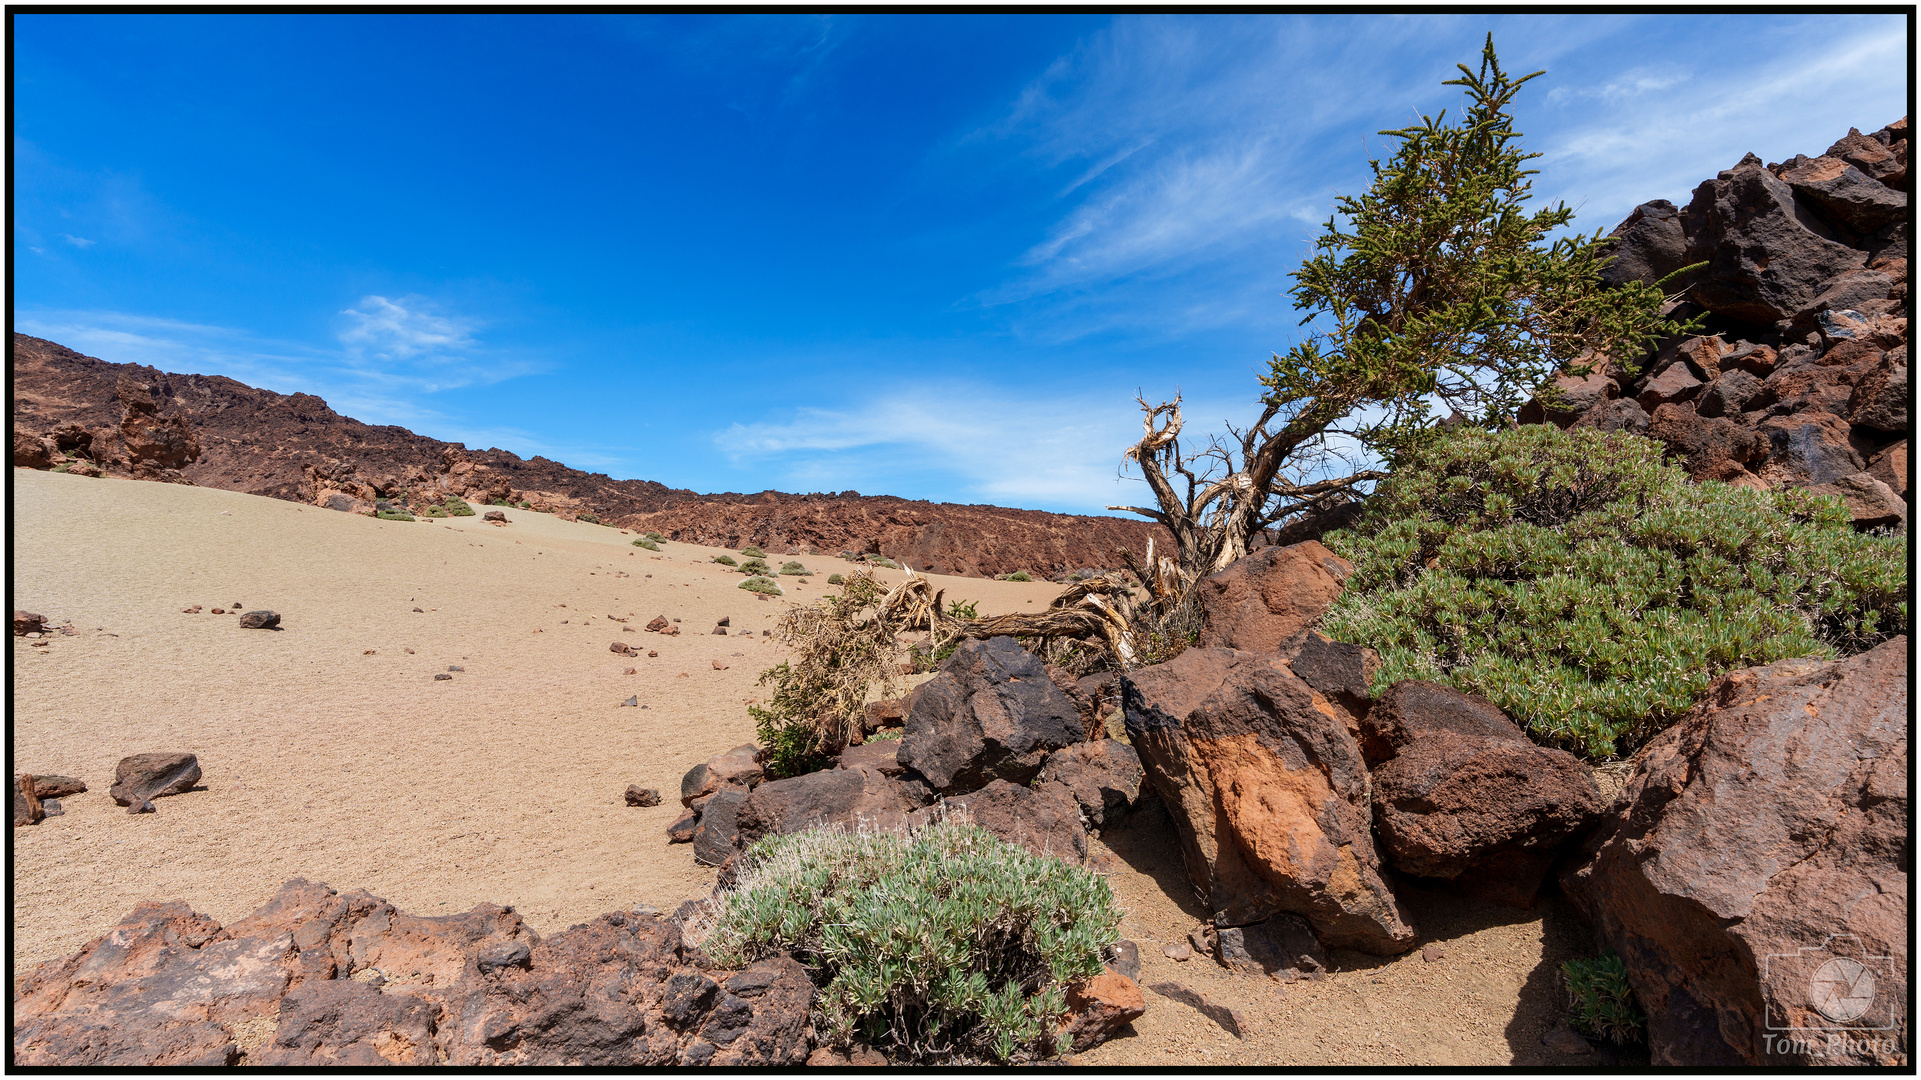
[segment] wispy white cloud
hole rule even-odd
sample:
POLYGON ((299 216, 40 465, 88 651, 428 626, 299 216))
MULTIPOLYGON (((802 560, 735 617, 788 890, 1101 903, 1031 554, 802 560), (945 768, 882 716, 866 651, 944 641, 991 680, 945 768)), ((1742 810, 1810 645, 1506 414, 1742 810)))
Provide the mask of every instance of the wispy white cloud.
POLYGON ((471 321, 451 318, 433 313, 425 299, 417 296, 405 296, 396 301, 376 294, 361 298, 358 306, 340 312, 351 321, 339 334, 339 339, 352 355, 386 359, 409 359, 427 354, 447 354, 465 351, 475 346, 471 321))
POLYGON ((69 244, 77 248, 85 249, 95 245, 95 240, 61 232, 60 237, 69 244))

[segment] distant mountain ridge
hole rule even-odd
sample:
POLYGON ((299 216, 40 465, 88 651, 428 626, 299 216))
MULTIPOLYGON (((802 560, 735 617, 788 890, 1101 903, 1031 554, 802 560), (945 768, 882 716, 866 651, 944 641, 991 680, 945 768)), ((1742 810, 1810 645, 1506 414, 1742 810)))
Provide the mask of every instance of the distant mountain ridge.
POLYGON ((497 448, 475 450, 389 425, 369 425, 334 412, 320 397, 302 393, 282 395, 217 375, 180 374, 83 355, 52 341, 16 333, 11 340, 13 464, 47 469, 64 459, 80 471, 199 485, 366 513, 376 500, 393 499, 417 506, 454 493, 477 503, 500 499, 573 518, 590 515, 603 523, 658 531, 672 539, 736 548, 754 543, 771 552, 834 554, 844 550, 882 554, 945 574, 988 575, 1024 570, 1051 576, 1075 569, 1119 567, 1119 547, 1141 552, 1158 527, 1142 521, 843 493, 798 495, 779 492, 702 494, 645 480, 618 480, 538 456, 528 459, 497 448))

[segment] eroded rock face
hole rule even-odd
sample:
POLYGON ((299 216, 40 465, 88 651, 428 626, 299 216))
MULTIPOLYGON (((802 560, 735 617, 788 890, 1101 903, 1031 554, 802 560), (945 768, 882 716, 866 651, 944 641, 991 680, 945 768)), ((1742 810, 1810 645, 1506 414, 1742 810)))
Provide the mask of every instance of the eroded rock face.
POLYGON ((921 773, 936 790, 946 794, 974 791, 997 779, 1024 785, 1038 773, 1048 752, 1082 741, 1086 733, 1081 709, 1057 687, 1040 661, 1007 636, 981 641, 969 640, 944 662, 938 675, 915 689, 909 700, 905 734, 898 749, 898 762, 921 773))
POLYGON ((1336 599, 1353 568, 1315 539, 1285 547, 1270 547, 1256 551, 1197 583, 1206 622, 1200 641, 1203 646, 1239 649, 1250 652, 1273 653, 1289 638, 1304 629, 1336 599))
POLYGON ((1703 703, 1637 753, 1631 778, 1588 844, 1586 858, 1562 874, 1563 889, 1622 958, 1646 1015, 1654 1064, 1698 1067, 1808 1064, 1888 1065, 1907 1061, 1908 1046, 1908 639, 1899 637, 1861 655, 1839 661, 1792 660, 1733 673, 1716 681, 1703 703), (1856 994, 1823 994, 1818 972, 1831 956, 1846 959, 1828 972, 1846 975, 1856 994), (1801 1042, 1785 1040, 1770 1024, 1803 1028, 1801 1042), (1864 969, 1875 977, 1871 1000, 1858 977, 1864 969), (1829 1047, 1834 1032, 1853 1040, 1829 1047))
POLYGON ((1326 944, 1387 955, 1410 949, 1416 936, 1381 873, 1368 806, 1367 769, 1344 712, 1290 672, 1282 659, 1228 649, 1191 648, 1170 661, 1129 673, 1121 684, 1125 724, 1151 781, 1176 822, 1190 875, 1221 927, 1248 925, 1287 911, 1305 917, 1326 944))
POLYGON ((695 950, 683 948, 678 921, 634 913, 610 913, 545 939, 534 933, 509 909, 484 904, 464 914, 433 918, 414 917, 363 891, 345 894, 296 878, 260 910, 225 929, 181 904, 144 904, 112 931, 68 959, 47 963, 25 976, 15 999, 14 1052, 17 1065, 66 1067, 205 1066, 242 1063, 301 1066, 506 1065, 631 1067, 687 1064, 778 1066, 802 1063, 812 1045, 807 1016, 814 990, 804 968, 787 956, 770 957, 736 973, 712 970, 695 950), (674 994, 681 985, 706 986, 704 994, 674 994))
POLYGON ((1024 847, 1036 854, 1056 857, 1072 863, 1083 863, 1087 855, 1087 837, 1073 793, 1064 785, 1050 781, 1028 788, 997 779, 978 791, 945 801, 947 809, 963 813, 974 823, 1006 842, 1024 847))
POLYGON ((1072 793, 1087 821, 1097 827, 1126 812, 1139 798, 1144 772, 1138 753, 1126 742, 1115 739, 1097 739, 1055 751, 1046 758, 1041 775, 1046 780, 1059 782, 1072 793))
POLYGON ((1450 880, 1468 894, 1518 906, 1531 906, 1560 846, 1599 815, 1604 804, 1589 767, 1565 751, 1537 746, 1490 701, 1431 683, 1409 680, 1389 688, 1363 721, 1363 748, 1373 766, 1373 805, 1377 830, 1391 866, 1406 873, 1450 880))

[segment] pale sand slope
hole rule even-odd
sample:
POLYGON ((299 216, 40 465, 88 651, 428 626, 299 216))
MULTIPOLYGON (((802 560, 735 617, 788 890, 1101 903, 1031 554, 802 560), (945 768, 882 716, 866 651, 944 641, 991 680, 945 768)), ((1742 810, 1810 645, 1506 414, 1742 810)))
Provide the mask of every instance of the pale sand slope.
MULTIPOLYGON (((693 862, 690 846, 664 843, 684 770, 754 736, 744 702, 765 695, 755 678, 785 653, 760 635, 787 603, 823 595, 825 574, 848 568, 833 556, 799 558, 822 576, 789 586, 790 598, 758 601, 709 558, 722 550, 668 542, 656 557, 617 530, 509 508, 506 528, 472 518, 387 522, 212 489, 15 470, 14 604, 81 630, 38 649, 14 637, 13 770, 80 776, 91 790, 65 801, 67 815, 14 831, 14 970, 74 952, 146 900, 181 900, 225 924, 251 911, 293 876, 371 892, 419 915, 464 911, 483 901, 515 906, 543 934, 641 903, 665 909, 710 889, 714 872, 693 862), (206 789, 157 800, 157 814, 129 816, 105 794, 121 756, 160 749, 199 754, 206 789), (282 613, 281 632, 245 630, 209 609, 237 602, 282 613), (621 797, 629 782, 662 790, 662 807, 629 809, 621 797), (678 638, 640 630, 656 614, 683 619, 678 638), (608 651, 615 639, 662 655, 629 659, 608 651), (720 616, 755 636, 712 636, 720 616), (634 694, 648 709, 617 707, 634 694)), ((1095 1065, 1476 1064, 1546 1061, 1537 1039, 1557 1008, 1553 966, 1579 945, 1569 919, 1411 896, 1416 922, 1449 951, 1441 963, 1337 954, 1330 978, 1274 990, 1200 959, 1179 965, 1159 953, 1200 921, 1170 823, 1152 804, 1093 847, 1128 913, 1123 932, 1142 943, 1144 983, 1177 979, 1247 1013, 1252 1037, 1238 1042, 1194 1011, 1154 995, 1135 1032, 1080 1058, 1095 1065)), ((937 577, 950 599, 977 600, 982 614, 1043 608, 1058 586, 937 577)))
MULTIPOLYGON (((762 601, 736 587, 740 576, 708 561, 725 551, 667 542, 657 557, 615 529, 511 509, 505 528, 471 517, 393 523, 219 490, 15 469, 14 605, 81 629, 40 649, 14 637, 13 770, 80 776, 91 788, 44 825, 15 830, 13 956, 17 966, 67 954, 113 925, 143 899, 182 899, 224 924, 253 910, 292 876, 368 890, 418 914, 455 912, 484 900, 513 906, 544 933, 639 903, 669 908, 708 889, 714 872, 693 862, 690 846, 664 843, 684 770, 755 736, 744 702, 767 694, 755 680, 785 652, 759 635, 788 603, 824 595, 826 573, 851 569, 836 557, 799 557, 819 577, 784 579, 790 598, 762 601), (106 796, 118 759, 136 752, 180 750, 199 755, 206 789, 157 801, 158 813, 131 817, 106 796), (282 613, 282 631, 246 630, 209 610, 235 602, 282 613), (628 783, 660 789, 663 806, 629 809, 622 797, 628 783), (684 620, 677 638, 643 631, 658 614, 684 620), (712 636, 722 615, 754 636, 712 636), (643 650, 637 659, 609 652, 616 639, 643 650), (647 708, 617 707, 632 694, 647 708)), ((983 613, 1044 607, 1058 586, 942 578, 950 599, 976 599, 983 613)))

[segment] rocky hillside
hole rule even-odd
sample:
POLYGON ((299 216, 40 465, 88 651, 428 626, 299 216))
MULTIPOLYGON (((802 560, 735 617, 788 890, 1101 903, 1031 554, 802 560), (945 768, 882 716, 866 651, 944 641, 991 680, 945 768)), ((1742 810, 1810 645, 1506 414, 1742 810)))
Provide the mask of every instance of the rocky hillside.
POLYGON ((1143 551, 1153 527, 1138 521, 844 494, 700 494, 644 480, 617 480, 537 456, 528 461, 498 448, 471 450, 393 426, 373 426, 339 415, 313 394, 280 395, 219 376, 176 374, 84 356, 49 340, 13 335, 13 464, 209 486, 367 514, 379 499, 420 506, 453 494, 482 503, 502 498, 537 510, 661 532, 672 539, 732 547, 756 544, 771 552, 831 554, 846 550, 884 555, 943 573, 981 575, 1026 570, 1047 575, 1120 565, 1117 547, 1143 551))
POLYGON ((1703 335, 1665 343, 1637 376, 1612 363, 1588 377, 1561 379, 1564 400, 1553 410, 1534 402, 1522 419, 1647 434, 1663 441, 1696 480, 1811 488, 1846 499, 1860 528, 1899 526, 1907 521, 1909 398, 1908 360, 1910 281, 1908 121, 1904 118, 1868 136, 1853 130, 1818 157, 1766 164, 1752 154, 1697 188, 1685 209, 1661 199, 1640 206, 1613 232, 1615 261, 1605 271, 1614 281, 1656 281, 1684 267, 1707 264, 1666 287, 1681 293, 1671 310, 1704 318, 1703 335))

